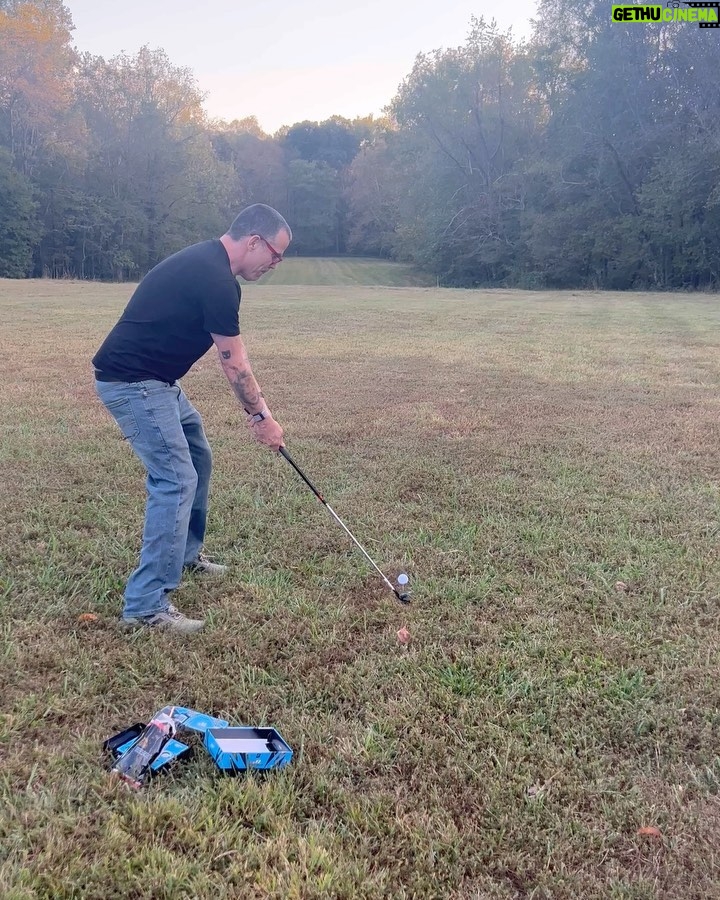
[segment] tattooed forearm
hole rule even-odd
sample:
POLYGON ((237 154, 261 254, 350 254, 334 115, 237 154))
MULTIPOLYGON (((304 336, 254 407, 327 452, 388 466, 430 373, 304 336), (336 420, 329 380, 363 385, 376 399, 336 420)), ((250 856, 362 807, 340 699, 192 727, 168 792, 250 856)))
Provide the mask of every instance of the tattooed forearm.
POLYGON ((232 338, 213 335, 213 339, 217 345, 222 368, 239 402, 246 412, 253 414, 260 412, 266 409, 262 393, 255 378, 244 346, 239 336, 232 338))
POLYGON ((255 379, 251 371, 234 368, 228 372, 229 380, 235 394, 243 407, 250 411, 256 411, 262 404, 262 400, 263 396, 255 379))

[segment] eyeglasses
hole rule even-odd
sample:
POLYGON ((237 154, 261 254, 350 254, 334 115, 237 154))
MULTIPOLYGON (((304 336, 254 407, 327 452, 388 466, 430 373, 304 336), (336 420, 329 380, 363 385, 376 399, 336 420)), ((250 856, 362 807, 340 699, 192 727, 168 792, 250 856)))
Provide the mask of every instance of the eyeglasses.
POLYGON ((278 263, 283 261, 283 254, 278 252, 263 235, 258 234, 257 236, 263 241, 271 252, 272 256, 272 263, 278 263))

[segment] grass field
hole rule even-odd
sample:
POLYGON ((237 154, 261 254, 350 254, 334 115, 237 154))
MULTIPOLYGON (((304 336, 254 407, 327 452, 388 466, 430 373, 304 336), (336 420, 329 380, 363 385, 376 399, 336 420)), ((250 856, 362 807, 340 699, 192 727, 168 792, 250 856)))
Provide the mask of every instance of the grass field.
POLYGON ((264 277, 263 284, 282 285, 328 285, 338 287, 354 285, 373 285, 402 287, 435 285, 435 279, 410 265, 381 260, 356 257, 324 258, 320 257, 294 257, 290 254, 278 268, 264 277))
POLYGON ((216 459, 207 551, 233 567, 225 583, 187 582, 176 599, 185 612, 208 616, 209 629, 191 640, 117 630, 122 588, 139 549, 144 501, 142 470, 94 395, 88 361, 132 291, 127 285, 2 281, 0 285, 0 479, 0 684, 0 896, 14 900, 37 898, 419 898, 711 898, 720 896, 720 586, 719 537, 720 305, 708 295, 470 292, 409 287, 253 285, 244 290, 242 324, 257 376, 285 432, 288 448, 388 575, 409 571, 415 603, 403 609, 285 462, 251 441, 213 354, 205 357, 184 380, 185 390, 203 414, 216 459), (276 726, 297 753, 290 767, 274 776, 220 779, 202 753, 134 796, 108 778, 100 750, 102 739, 169 703, 188 705, 239 723, 276 726), (413 636, 406 648, 395 639, 402 624, 413 636), (99 617, 87 626, 77 620, 87 611, 99 617))

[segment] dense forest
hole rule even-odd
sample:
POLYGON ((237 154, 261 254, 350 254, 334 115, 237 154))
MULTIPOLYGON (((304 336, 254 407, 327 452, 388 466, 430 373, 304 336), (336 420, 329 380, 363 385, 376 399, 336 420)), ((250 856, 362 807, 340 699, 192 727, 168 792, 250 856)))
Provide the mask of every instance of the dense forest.
POLYGON ((435 274, 442 285, 628 288, 717 288, 720 282, 720 31, 689 23, 613 24, 607 0, 541 0, 531 40, 521 43, 481 18, 470 23, 465 45, 420 55, 381 118, 294 123, 268 136, 253 118, 230 122, 209 119, 192 71, 175 66, 163 50, 146 48, 108 60, 75 49, 71 16, 61 0, 0 0, 0 276, 137 280, 161 258, 189 243, 221 234, 239 209, 251 202, 267 202, 285 214, 295 233, 292 250, 302 255, 358 254, 410 261, 435 274))

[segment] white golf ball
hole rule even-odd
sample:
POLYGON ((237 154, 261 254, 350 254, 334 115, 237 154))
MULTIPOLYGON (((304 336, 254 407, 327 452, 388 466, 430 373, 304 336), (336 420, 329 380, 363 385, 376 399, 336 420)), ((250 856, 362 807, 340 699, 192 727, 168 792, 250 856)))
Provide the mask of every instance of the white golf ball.
POLYGON ((397 580, 398 584, 402 585, 406 585, 408 583, 409 579, 407 575, 403 573, 398 576, 397 580))

